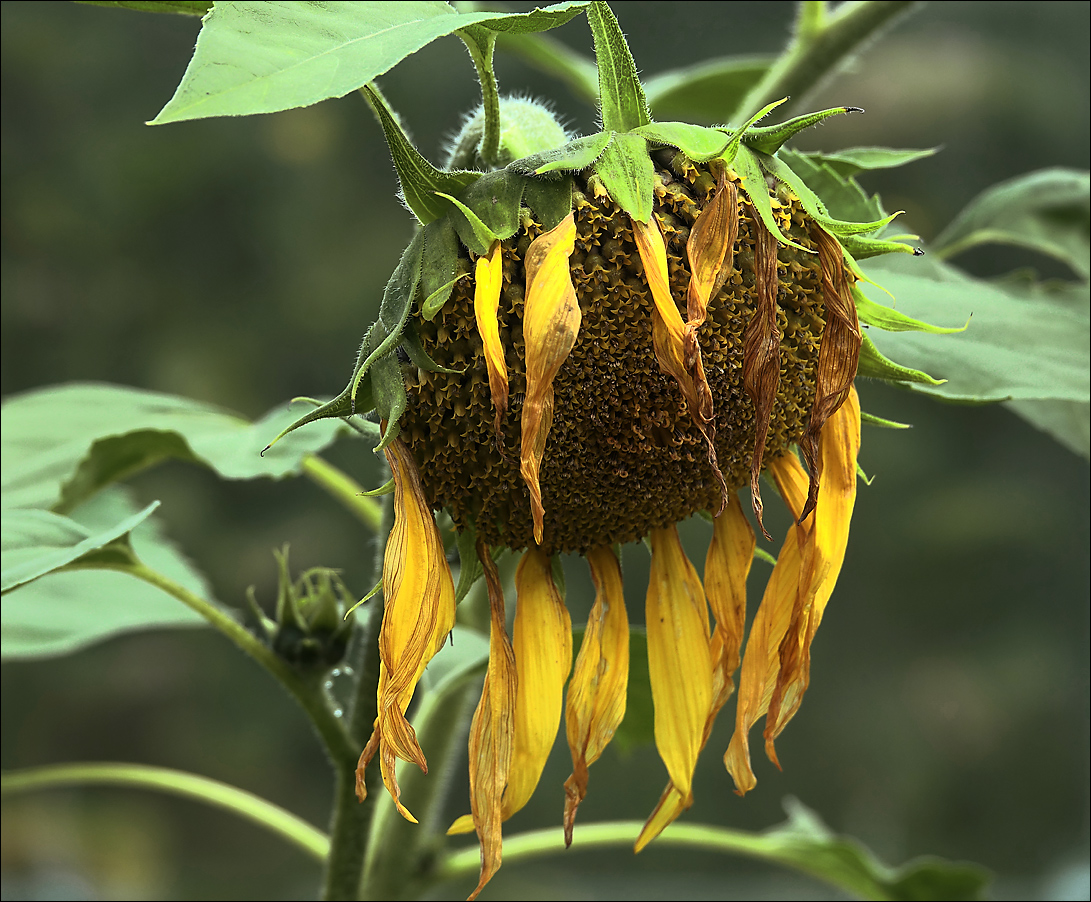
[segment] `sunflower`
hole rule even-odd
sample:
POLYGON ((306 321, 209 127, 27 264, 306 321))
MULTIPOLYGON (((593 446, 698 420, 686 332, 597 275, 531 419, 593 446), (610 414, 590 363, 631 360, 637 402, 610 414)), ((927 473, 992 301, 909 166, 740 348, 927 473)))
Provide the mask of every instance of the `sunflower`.
POLYGON ((756 124, 776 103, 735 129, 652 122, 617 23, 603 3, 589 10, 602 79, 613 77, 638 101, 626 115, 603 104, 604 132, 572 140, 542 107, 520 100, 500 104, 500 164, 485 172, 479 154, 485 111, 468 123, 446 168, 436 169, 415 150, 375 87, 364 89, 384 129, 408 205, 422 224, 389 282, 378 320, 364 340, 353 378, 343 394, 298 422, 373 409, 393 479, 394 523, 385 552, 377 720, 357 770, 357 795, 365 797, 364 770, 377 755, 386 788, 406 819, 394 766, 399 759, 427 769, 426 757, 406 716, 417 682, 453 627, 457 597, 434 511, 447 511, 457 535, 463 573, 484 575, 490 611, 490 660, 469 737, 470 811, 448 832, 477 832, 483 852, 478 894, 501 864, 501 823, 525 805, 536 787, 563 717, 574 768, 564 787, 564 831, 569 844, 590 773, 625 714, 630 634, 619 559, 620 545, 645 540, 652 554, 645 615, 656 741, 669 781, 635 844, 638 852, 693 803, 693 772, 718 714, 738 685, 734 733, 723 759, 740 795, 756 786, 748 745, 751 728, 764 717, 764 751, 776 763, 775 740, 798 710, 810 681, 810 648, 842 566, 856 492, 861 413, 853 383, 859 371, 903 382, 930 379, 883 359, 861 331, 861 320, 888 328, 929 328, 865 298, 854 256, 914 249, 876 236, 894 217, 858 224, 835 219, 796 169, 811 164, 780 149, 798 130, 851 109, 835 108, 763 128, 756 124), (793 517, 743 648, 747 578, 757 542, 741 496, 766 538, 760 477, 764 472, 793 517), (598 593, 574 661, 571 620, 555 577, 555 555, 584 555, 598 593), (713 522, 702 582, 679 542, 676 524, 697 513, 713 522), (517 553, 515 620, 511 637, 496 556, 505 549, 517 553))

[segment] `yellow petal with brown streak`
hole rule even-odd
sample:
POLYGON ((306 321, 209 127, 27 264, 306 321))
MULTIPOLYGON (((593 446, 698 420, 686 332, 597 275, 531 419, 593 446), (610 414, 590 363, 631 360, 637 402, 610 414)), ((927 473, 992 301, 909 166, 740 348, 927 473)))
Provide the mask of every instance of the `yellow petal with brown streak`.
POLYGON ((526 287, 523 324, 527 384, 522 414, 521 473, 530 493, 535 540, 542 544, 544 525, 544 510, 539 479, 539 472, 553 418, 553 379, 575 344, 581 321, 581 313, 572 282, 569 260, 573 250, 576 233, 573 214, 570 213, 558 226, 535 239, 525 255, 526 287))
POLYGON ((629 631, 619 562, 611 547, 599 547, 586 554, 596 589, 596 598, 588 620, 569 686, 565 713, 567 738, 573 761, 573 773, 565 783, 566 796, 564 818, 566 846, 571 844, 574 821, 578 807, 587 794, 589 766, 598 759, 618 728, 625 714, 629 663, 629 631))

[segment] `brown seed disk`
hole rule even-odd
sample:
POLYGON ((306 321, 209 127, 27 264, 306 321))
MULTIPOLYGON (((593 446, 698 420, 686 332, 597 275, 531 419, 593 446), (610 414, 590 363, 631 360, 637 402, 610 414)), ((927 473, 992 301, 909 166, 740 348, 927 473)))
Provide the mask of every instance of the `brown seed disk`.
MULTIPOLYGON (((720 489, 708 463, 707 443, 691 418, 676 382, 660 370, 652 345, 652 302, 626 213, 585 185, 575 194, 576 244, 570 267, 583 318, 576 345, 554 379, 554 418, 540 474, 545 510, 544 551, 584 553, 599 545, 630 542, 703 509, 719 509, 720 489)), ((509 378, 510 404, 503 422, 503 456, 494 439, 494 416, 484 355, 474 320, 472 278, 459 281, 445 307, 432 322, 419 322, 421 342, 437 364, 465 371, 456 375, 414 370, 407 378, 409 399, 401 431, 419 465, 425 494, 436 508, 447 508, 459 530, 471 520, 487 543, 519 549, 533 542, 529 498, 519 470, 520 424, 525 377, 522 317, 525 280, 522 258, 540 228, 529 220, 526 228, 503 245, 504 285, 498 313, 509 378)), ((754 409, 743 387, 743 334, 754 312, 754 236, 756 214, 740 189, 739 234, 734 256, 734 269, 708 307, 708 318, 697 333, 714 402, 717 457, 729 488, 747 486, 754 439, 754 409)), ((779 247, 777 317, 781 339, 779 384, 764 454, 766 462, 801 439, 813 402, 819 341, 824 322, 818 254, 779 247)), ((691 225, 716 187, 706 169, 677 158, 657 173, 655 212, 664 231, 672 292, 684 319, 689 276, 685 247, 691 225)), ((806 248, 815 248, 807 233, 810 220, 795 197, 771 198, 781 231, 806 248)))

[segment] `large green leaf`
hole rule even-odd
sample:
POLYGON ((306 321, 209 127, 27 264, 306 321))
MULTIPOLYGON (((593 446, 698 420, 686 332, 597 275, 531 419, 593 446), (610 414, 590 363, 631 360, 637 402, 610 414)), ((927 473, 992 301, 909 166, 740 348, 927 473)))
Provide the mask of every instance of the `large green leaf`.
POLYGON ((2 408, 0 501, 4 507, 68 510, 104 486, 163 459, 180 458, 209 466, 225 479, 280 478, 300 471, 302 457, 327 446, 345 426, 333 420, 285 438, 263 456, 259 453, 278 432, 295 418, 286 406, 253 423, 223 409, 184 398, 130 388, 95 384, 73 384, 37 390, 5 400, 2 408))
POLYGON ((975 279, 930 257, 918 258, 899 255, 873 259, 864 265, 864 272, 894 295, 898 310, 925 321, 952 327, 970 322, 965 332, 947 335, 872 330, 871 337, 881 352, 898 363, 919 369, 947 382, 939 386, 919 385, 914 388, 949 400, 974 402, 1019 399, 1046 399, 1087 403, 1089 371, 1089 299, 1087 285, 998 284, 975 279))
POLYGON ((340 97, 364 85, 437 38, 474 24, 512 32, 544 30, 562 24, 577 14, 587 3, 565 2, 522 15, 493 12, 457 13, 448 3, 425 0, 341 3, 269 2, 242 1, 216 5, 204 21, 194 54, 172 99, 152 122, 156 124, 217 116, 251 115, 307 106, 329 98, 340 97))
POLYGON ((1051 436, 1060 443, 1086 459, 1091 460, 1091 406, 1088 402, 1056 400, 1021 400, 1008 402, 1007 406, 1018 415, 1051 436))
POLYGON ((1091 223, 1091 176, 1088 172, 1057 168, 1030 173, 989 188, 972 201, 951 223, 936 240, 933 250, 945 259, 977 245, 997 243, 1024 247, 1061 260, 1085 280, 1091 275, 1089 260, 1089 227, 1091 223))
POLYGON ((202 617, 153 586, 124 573, 95 569, 52 571, 113 547, 125 554, 124 540, 141 561, 203 597, 210 597, 207 585, 194 566, 159 532, 155 520, 148 517, 155 505, 139 510, 122 487, 111 487, 64 517, 46 511, 8 510, 3 511, 4 587, 11 583, 17 587, 3 596, 1 653, 4 658, 36 657, 68 653, 121 632, 153 628, 203 625, 202 617))

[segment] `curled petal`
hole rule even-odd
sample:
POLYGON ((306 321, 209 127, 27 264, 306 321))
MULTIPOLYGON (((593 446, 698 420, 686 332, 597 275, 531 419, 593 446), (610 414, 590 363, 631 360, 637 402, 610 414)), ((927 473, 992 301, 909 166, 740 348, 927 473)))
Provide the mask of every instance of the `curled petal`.
POLYGON ((776 301, 778 290, 777 259, 777 240, 755 214, 753 218, 753 230, 755 238, 754 259, 755 290, 757 306, 744 335, 744 350, 743 373, 744 387, 754 406, 755 438, 751 469, 751 490, 753 507, 759 526, 767 539, 771 538, 764 528, 762 517, 763 508, 758 484, 771 417, 779 381, 781 335, 777 324, 776 301))
POLYGON ((487 547, 479 539, 477 551, 484 570, 490 605, 490 654, 482 695, 472 721, 469 742, 471 816, 481 845, 481 868, 479 882, 469 899, 475 899, 501 865, 502 849, 501 823, 503 794, 510 776, 517 690, 517 674, 512 646, 506 632, 504 597, 497 570, 487 547))
MULTIPOLYGON (((789 529, 750 630, 739 680, 735 730, 723 761, 734 780, 737 794, 743 795, 757 784, 751 767, 748 734, 754 723, 768 711, 780 670, 780 646, 791 622, 800 583, 802 541, 805 537, 804 528, 796 524, 789 529)), ((769 469, 793 517, 799 517, 807 494, 808 476, 795 456, 787 453, 771 462, 769 469)))
POLYGON ((710 466, 721 487, 723 506, 727 501, 727 486, 718 465, 715 447, 714 408, 712 394, 705 375, 700 347, 697 338, 698 322, 688 326, 683 320, 670 290, 665 244, 661 230, 653 213, 647 225, 631 218, 633 234, 654 304, 653 317, 653 347, 660 368, 677 382, 694 421, 706 439, 710 466))
POLYGON ((565 783, 566 796, 564 822, 566 846, 571 844, 576 812, 587 792, 589 766, 598 759, 623 719, 625 713, 629 658, 629 632, 619 561, 610 547, 600 547, 586 554, 596 588, 596 595, 569 685, 565 715, 567 737, 573 761, 573 773, 565 783))
POLYGON ((710 298, 715 295, 732 269, 734 247, 738 234, 738 198, 735 183, 726 181, 725 171, 720 169, 717 194, 706 205, 693 224, 687 243, 687 254, 691 272, 687 298, 688 326, 698 327, 704 323, 710 298))
POLYGON ((500 439, 502 420, 508 407, 508 379, 505 355, 499 333, 498 310, 503 278, 501 243, 497 240, 492 243, 487 254, 477 259, 475 267, 475 281, 474 310, 477 329, 482 341, 495 417, 495 429, 498 443, 500 439))
POLYGON ((518 685, 510 775, 503 799, 502 818, 506 820, 524 806, 534 792, 556 738, 561 715, 564 684, 572 667, 572 637, 570 616, 553 579, 551 557, 532 547, 525 552, 516 572, 515 581, 518 595, 513 640, 518 685))
POLYGON ((427 771, 426 759, 404 714, 426 665, 442 645, 455 622, 454 587, 441 540, 430 508, 425 500, 416 465, 405 444, 396 438, 384 450, 395 481, 395 521, 385 549, 383 582, 385 607, 379 638, 381 665, 375 730, 361 758, 357 781, 358 793, 363 793, 363 768, 378 751, 385 785, 405 818, 415 820, 401 803, 394 768, 396 758, 413 762, 427 771))
POLYGON ((526 349, 526 394, 522 414, 521 473, 530 493, 535 539, 541 545, 544 529, 544 510, 539 480, 539 471, 553 417, 553 379, 575 344, 581 321, 581 313, 572 282, 569 262, 576 235, 574 216, 570 213, 558 226, 535 239, 524 257, 527 283, 524 309, 523 330, 526 349))
POLYGON ((818 245, 826 320, 822 333, 816 372, 816 391, 808 425, 800 443, 811 477, 807 501, 802 514, 803 519, 813 510, 818 499, 820 471, 818 460, 819 438, 827 421, 842 405, 848 397, 856 375, 862 338, 855 304, 851 294, 842 250, 838 242, 816 224, 811 233, 818 245))
POLYGON ((651 531, 652 556, 646 605, 649 670, 655 714, 654 721, 656 744, 673 784, 685 800, 686 808, 692 801, 691 782, 712 701, 712 664, 710 655, 708 614, 705 594, 695 570, 682 549, 675 526, 651 531))
POLYGON ((806 534, 802 555, 797 603, 790 626, 781 644, 779 673, 769 708, 764 734, 767 756, 777 763, 773 742, 798 710, 809 682, 811 644, 840 572, 847 546, 849 527, 855 500, 857 479, 856 464, 860 443, 860 419, 859 404, 855 389, 849 386, 846 402, 828 420, 822 430, 818 468, 821 479, 818 503, 806 534))

